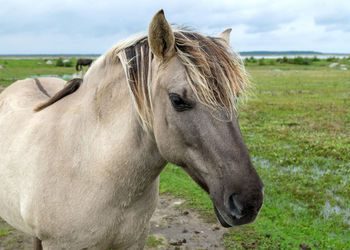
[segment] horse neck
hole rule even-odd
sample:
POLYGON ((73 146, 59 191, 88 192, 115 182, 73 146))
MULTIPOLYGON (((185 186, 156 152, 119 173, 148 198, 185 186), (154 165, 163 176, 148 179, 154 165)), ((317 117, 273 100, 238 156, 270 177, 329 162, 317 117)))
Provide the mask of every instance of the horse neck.
POLYGON ((97 135, 96 140, 101 140, 98 144, 104 145, 98 151, 102 158, 109 159, 108 163, 104 165, 107 171, 116 176, 124 176, 116 181, 120 188, 125 188, 128 193, 140 193, 156 180, 166 162, 161 156, 158 150, 153 133, 144 131, 138 119, 138 115, 135 109, 126 81, 125 75, 121 64, 118 63, 112 67, 100 63, 91 67, 84 80, 81 91, 85 97, 90 106, 91 115, 97 128, 97 135), (138 185, 128 185, 137 181, 138 185))

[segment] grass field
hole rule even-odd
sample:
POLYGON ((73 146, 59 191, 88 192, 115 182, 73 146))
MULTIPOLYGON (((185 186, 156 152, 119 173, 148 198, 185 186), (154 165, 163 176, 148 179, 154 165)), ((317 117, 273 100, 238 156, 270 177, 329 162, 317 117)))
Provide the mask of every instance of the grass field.
MULTIPOLYGON (((239 118, 243 135, 256 168, 265 183, 265 200, 263 208, 257 220, 252 224, 235 228, 229 231, 224 238, 225 246, 230 249, 245 249, 249 248, 264 249, 350 249, 350 70, 343 70, 338 66, 329 69, 331 60, 312 61, 309 65, 282 63, 270 60, 251 62, 247 61, 247 68, 255 85, 254 94, 247 102, 240 105, 239 118)), ((171 193, 179 197, 183 197, 190 201, 184 205, 197 209, 207 220, 215 220, 213 208, 208 196, 178 167, 169 164, 161 175, 160 193, 171 193)), ((45 60, 10 60, 0 59, 0 65, 4 65, 6 69, 0 69, 0 85, 7 86, 17 79, 33 76, 48 75, 68 76, 74 73, 73 67, 60 67, 45 64, 45 60)), ((350 58, 338 62, 350 69, 350 58)))
MULTIPOLYGON (((29 77, 48 76, 56 76, 61 78, 70 79, 71 75, 75 73, 75 67, 56 67, 56 60, 50 60, 54 64, 46 64, 47 60, 39 59, 0 59, 0 64, 6 68, 0 70, 0 86, 7 86, 17 80, 22 79, 29 77)), ((75 65, 77 59, 72 59, 72 65, 75 65)))

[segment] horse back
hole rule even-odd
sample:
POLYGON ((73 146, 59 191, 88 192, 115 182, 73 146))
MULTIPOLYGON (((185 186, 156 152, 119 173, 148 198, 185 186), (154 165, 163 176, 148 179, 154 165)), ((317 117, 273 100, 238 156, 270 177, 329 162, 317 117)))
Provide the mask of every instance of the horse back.
POLYGON ((33 79, 29 78, 23 80, 19 80, 15 82, 4 90, 0 95, 0 113, 12 110, 15 111, 18 109, 22 110, 25 109, 33 109, 37 104, 46 100, 50 98, 57 92, 62 89, 66 81, 58 78, 45 77, 43 78, 37 78, 33 79))

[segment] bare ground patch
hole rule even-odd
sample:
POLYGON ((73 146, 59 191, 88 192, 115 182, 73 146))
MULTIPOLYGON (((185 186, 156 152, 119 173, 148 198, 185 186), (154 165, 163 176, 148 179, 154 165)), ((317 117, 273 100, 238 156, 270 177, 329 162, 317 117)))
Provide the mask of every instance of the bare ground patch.
POLYGON ((164 195, 161 195, 159 199, 157 210, 152 217, 150 235, 151 239, 146 249, 224 249, 221 243, 223 234, 227 231, 217 223, 208 223, 204 221, 196 211, 179 209, 177 207, 186 201, 185 200, 177 199, 164 195), (154 242, 155 242, 154 246, 149 246, 154 242))
POLYGON ((14 229, 4 221, 0 218, 0 250, 17 250, 21 249, 26 250, 33 249, 32 238, 32 237, 14 229))

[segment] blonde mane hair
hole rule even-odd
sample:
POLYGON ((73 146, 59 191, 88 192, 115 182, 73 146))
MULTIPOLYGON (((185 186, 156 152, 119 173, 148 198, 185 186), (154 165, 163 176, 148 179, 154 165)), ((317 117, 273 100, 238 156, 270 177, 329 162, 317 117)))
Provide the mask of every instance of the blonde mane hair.
MULTIPOLYGON (((179 30, 174 32, 176 54, 185 67, 187 74, 188 82, 199 102, 213 110, 220 109, 226 110, 231 119, 235 109, 237 97, 246 93, 250 84, 242 61, 240 57, 223 39, 204 36, 196 32, 179 30)), ((152 128, 152 104, 150 91, 151 71, 151 62, 154 56, 148 44, 148 37, 144 35, 121 43, 117 45, 108 52, 100 63, 106 66, 120 62, 123 67, 129 89, 142 124, 144 128, 152 128)))

